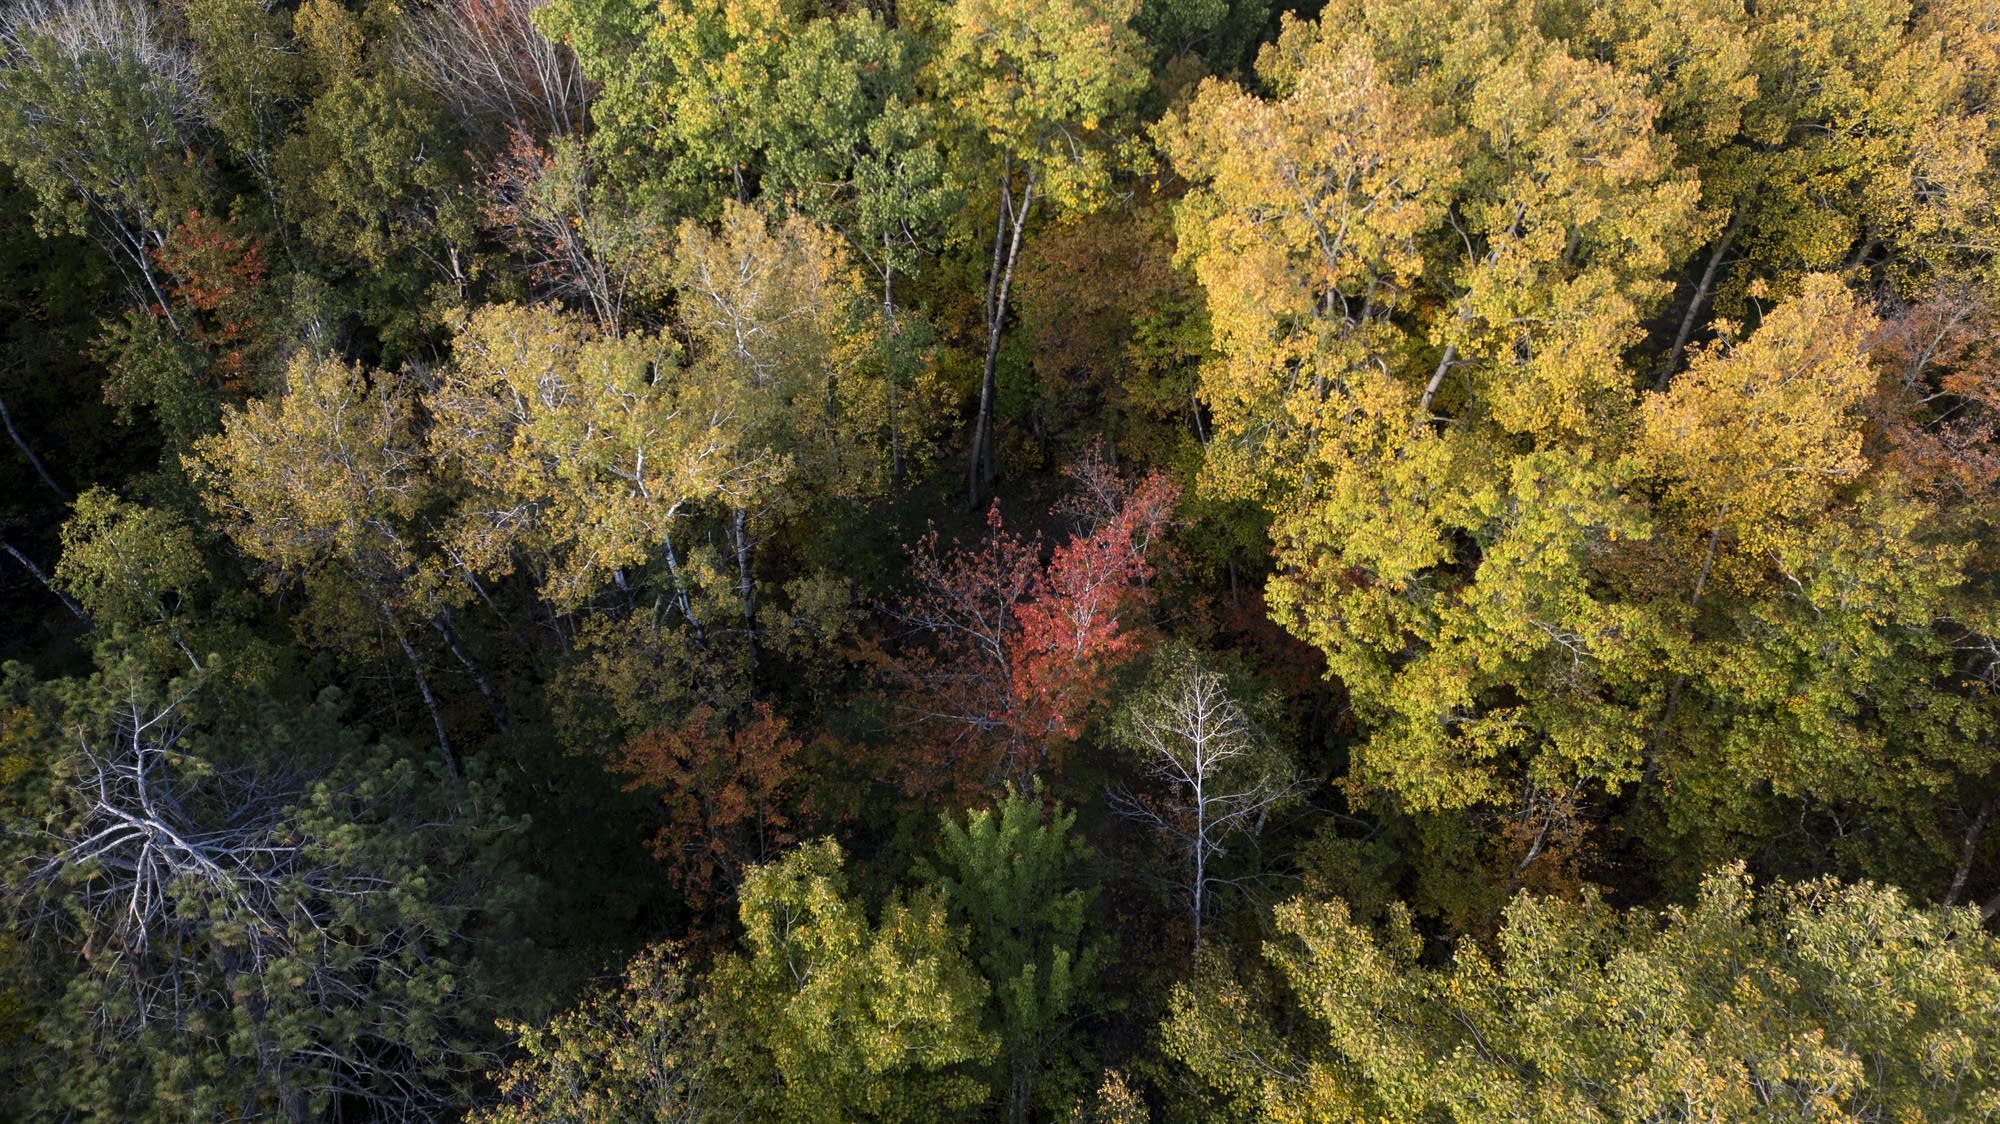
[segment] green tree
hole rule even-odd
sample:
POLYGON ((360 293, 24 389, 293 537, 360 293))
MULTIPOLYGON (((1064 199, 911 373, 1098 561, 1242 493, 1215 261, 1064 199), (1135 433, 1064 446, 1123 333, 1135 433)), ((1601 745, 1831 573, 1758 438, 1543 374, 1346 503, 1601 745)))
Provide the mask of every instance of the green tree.
POLYGON ((1560 793, 1582 776, 1631 771, 1638 748, 1628 704, 1646 680, 1623 660, 1636 628, 1592 572, 1603 543, 1645 534, 1644 512, 1619 495, 1631 473, 1618 456, 1639 401, 1623 356, 1640 338, 1639 317, 1665 294, 1658 278, 1695 224, 1695 184, 1674 170, 1636 83, 1604 66, 1580 62, 1503 15, 1460 14, 1462 33, 1414 35, 1422 12, 1410 5, 1287 27, 1259 64, 1274 98, 1254 99, 1226 84, 1208 83, 1167 143, 1196 188, 1182 212, 1182 247, 1207 291, 1218 348, 1200 378, 1216 419, 1206 476, 1216 493, 1264 502, 1279 565, 1268 590, 1275 618, 1323 652, 1370 727, 1354 772, 1418 808, 1464 807, 1516 792, 1522 779, 1560 793))
MULTIPOLYGON (((685 377, 674 341, 646 334, 610 339, 556 310, 510 306, 483 307, 460 322, 450 365, 423 402, 432 418, 431 451, 464 486, 464 502, 444 531, 451 562, 483 578, 506 575, 522 560, 533 560, 544 598, 564 609, 576 607, 629 569, 663 553, 669 570, 679 571, 673 529, 693 502, 745 489, 762 467, 737 455, 742 440, 723 396, 685 377)), ((687 594, 676 571, 673 584, 683 600, 687 594)))
POLYGON ((1704 206, 1715 222, 1702 269, 1693 280, 1670 346, 1657 368, 1658 386, 1673 379, 1712 306, 1739 317, 1749 313, 1758 281, 1787 297, 1808 273, 1848 270, 1911 297, 1945 278, 1982 274, 1992 254, 1989 170, 1999 140, 1990 110, 1991 75, 1974 62, 1992 53, 1992 27, 1966 15, 1966 6, 1849 0, 1839 3, 1606 5, 1576 20, 1561 6, 1552 31, 1641 78, 1663 107, 1661 124, 1677 144, 1677 163, 1700 173, 1704 206))
POLYGON ((264 198, 264 225, 275 228, 283 219, 283 204, 276 160, 290 130, 296 123, 307 75, 299 53, 293 49, 290 21, 283 9, 272 10, 253 0, 192 0, 183 7, 189 36, 196 48, 195 67, 205 99, 205 115, 236 161, 248 168, 264 198))
POLYGON ((437 95, 396 58, 390 46, 401 32, 394 5, 372 5, 357 17, 330 0, 313 0, 300 8, 294 22, 312 93, 274 160, 288 214, 314 253, 316 273, 339 280, 332 290, 374 330, 391 356, 406 354, 442 326, 444 310, 461 305, 484 268, 476 255, 477 209, 463 140, 437 95))
MULTIPOLYGON (((1722 35, 1717 59, 1682 66, 1690 37, 1741 16, 1682 8, 1651 37, 1593 59, 1575 9, 1458 8, 1415 1, 1326 13, 1317 26, 1291 21, 1259 61, 1265 96, 1210 81, 1163 139, 1194 187, 1179 214, 1182 253, 1206 291, 1217 344, 1200 377, 1216 421, 1204 481, 1215 495, 1259 501, 1269 513, 1277 567, 1267 590, 1275 619, 1324 654, 1366 728, 1352 761, 1356 795, 1385 794, 1418 814, 1463 814, 1499 828, 1514 856, 1494 866, 1504 895, 1557 840, 1577 837, 1581 809, 1640 793, 1640 832, 1681 858, 1684 877, 1749 846, 1778 807, 1859 810, 1908 837, 1938 794, 1986 775, 1991 744, 1977 688, 1950 681, 1952 635, 1983 614, 1960 601, 1970 544, 1863 449, 1865 405, 1882 373, 1868 354, 1874 320, 1838 279, 1774 263, 1824 257, 1754 252, 1778 269, 1754 334, 1722 322, 1723 345, 1696 353, 1685 387, 1643 396, 1655 368, 1641 325, 1659 314, 1686 249, 1726 228, 1665 129, 1713 152, 1729 144, 1755 47, 1722 35)), ((1854 51, 1863 35, 1798 13, 1795 25, 1854 51)), ((1794 200, 1780 209, 1800 222, 1847 222, 1794 200)), ((1868 128, 1905 144, 1915 126, 1872 117, 1868 128)), ((1950 847, 1931 832, 1929 869, 1950 868, 1950 847)))
POLYGON ((1300 1122, 1325 1119, 1620 1121, 1672 1119, 1820 1120, 1979 1119, 2000 1111, 1993 1042, 1983 1030, 2000 1000, 2000 947, 1969 910, 1918 909, 1894 888, 1822 880, 1754 889, 1740 867, 1712 874, 1691 906, 1620 914, 1594 894, 1574 903, 1523 896, 1510 906, 1493 952, 1464 943, 1448 966, 1426 967, 1405 918, 1380 939, 1350 920, 1344 904, 1294 900, 1276 910, 1277 934, 1262 950, 1269 977, 1237 978, 1212 959, 1195 985, 1178 988, 1164 1030, 1165 1048, 1211 1090, 1231 1118, 1300 1122))
POLYGON ((744 628, 757 629, 753 523, 765 526, 816 501, 851 502, 880 494, 888 480, 892 414, 874 332, 882 322, 869 316, 862 280, 834 232, 802 216, 775 223, 754 208, 725 202, 718 229, 684 223, 671 276, 680 299, 680 317, 696 343, 685 379, 707 389, 741 434, 744 460, 759 467, 730 498, 728 525, 744 628))
POLYGON ((1009 1120, 1026 1121, 1032 1108, 1049 1108, 1069 1101, 1082 1071, 1076 1062, 1075 1022, 1085 1013, 1103 951, 1102 942, 1084 941, 1085 912, 1097 890, 1077 884, 1081 866, 1092 857, 1087 845, 1071 833, 1076 815, 1059 806, 1045 812, 1039 782, 1032 793, 1011 789, 995 809, 971 810, 962 824, 952 815, 941 816, 942 834, 935 860, 920 867, 920 876, 942 892, 954 918, 970 927, 974 962, 993 987, 1000 1047, 999 1061, 1006 1071, 1006 1110, 1009 1120))
POLYGON ((39 1015, 29 1061, 34 1114, 163 1120, 238 1114, 310 1119, 340 1102, 398 1112, 435 1110, 467 1095, 488 1061, 479 1043, 494 1006, 506 919, 528 899, 506 856, 509 822, 493 816, 480 786, 419 765, 403 745, 373 741, 339 724, 337 696, 290 706, 252 689, 227 692, 213 676, 162 681, 139 661, 105 648, 97 676, 46 686, 48 791, 43 831, 9 836, 5 899, 12 924, 60 994, 39 1015))
POLYGON ((77 0, 69 3, 29 3, 11 7, 0 29, 0 158, 35 196, 37 229, 93 235, 125 276, 134 304, 159 306, 171 322, 174 307, 154 261, 175 222, 203 204, 210 191, 203 94, 191 54, 173 41, 159 14, 144 0, 77 0))
POLYGON ((965 953, 965 933, 950 925, 943 897, 930 890, 888 903, 873 924, 846 884, 841 850, 831 839, 802 846, 778 862, 749 873, 740 892, 745 951, 719 962, 710 981, 724 1038, 721 1050, 726 1079, 744 1092, 759 1117, 788 1121, 923 1120, 978 1105, 991 1093, 964 1070, 992 1059, 996 1044, 978 1025, 988 988, 965 953))
POLYGON ((893 97, 910 93, 911 37, 865 5, 831 12, 794 0, 725 4, 715 0, 680 0, 657 7, 606 0, 559 0, 537 15, 541 28, 576 51, 585 74, 604 85, 592 105, 593 146, 602 164, 661 218, 712 217, 725 197, 746 205, 759 197, 824 218, 840 207, 856 161, 883 157, 873 126, 893 97))
MULTIPOLYGON (((1718 840, 1717 828, 1733 822, 1748 837, 1773 813, 1769 805, 1746 797, 1746 779, 1783 797, 1815 796, 1907 822, 1922 821, 1933 794, 1990 771, 1995 753, 1978 694, 1953 681, 1958 662, 1948 620, 1979 620, 1978 593, 1967 588, 1974 544, 1894 473, 1881 472, 1864 452, 1865 403, 1882 375, 1867 353, 1879 325, 1833 277, 1804 277, 1797 297, 1772 308, 1755 334, 1700 351, 1667 391, 1649 396, 1638 445, 1663 485, 1654 548, 1634 584, 1659 582, 1660 615, 1676 622, 1664 656, 1673 676, 1651 729, 1649 768, 1660 770, 1675 796, 1665 815, 1676 838, 1718 840)), ((1935 867, 1953 863, 1951 842, 1937 840, 1935 867)))

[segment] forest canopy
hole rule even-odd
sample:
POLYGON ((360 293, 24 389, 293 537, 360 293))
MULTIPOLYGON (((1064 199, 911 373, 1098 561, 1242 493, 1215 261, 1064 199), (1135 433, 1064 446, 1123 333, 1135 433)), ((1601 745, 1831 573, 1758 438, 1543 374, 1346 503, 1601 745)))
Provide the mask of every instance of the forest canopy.
POLYGON ((0 1109, 19 1121, 1331 1121, 1990 1120, 2000 1107, 2000 12, 1977 0, 1327 0, 0 0, 0 1109))

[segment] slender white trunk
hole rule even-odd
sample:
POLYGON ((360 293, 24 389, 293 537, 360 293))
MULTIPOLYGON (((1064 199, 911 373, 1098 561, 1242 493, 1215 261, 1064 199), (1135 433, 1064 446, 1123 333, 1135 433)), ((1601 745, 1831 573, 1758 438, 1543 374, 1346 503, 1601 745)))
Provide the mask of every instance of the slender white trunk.
POLYGON ((981 383, 981 393, 968 468, 968 506, 976 508, 987 485, 991 483, 997 474, 993 453, 993 434, 997 363, 1012 280, 1022 240, 1024 227, 1032 206, 1037 179, 1031 172, 1024 186, 1018 209, 1014 206, 1011 188, 1011 163, 1003 171, 1000 196, 1000 216, 996 226, 994 257, 989 273, 987 312, 987 344, 981 383))

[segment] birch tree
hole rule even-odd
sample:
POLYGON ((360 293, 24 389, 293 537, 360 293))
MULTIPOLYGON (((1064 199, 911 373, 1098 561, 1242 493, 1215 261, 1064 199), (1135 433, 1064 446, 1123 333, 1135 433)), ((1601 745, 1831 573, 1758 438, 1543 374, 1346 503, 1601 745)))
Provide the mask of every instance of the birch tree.
POLYGON ((1066 210, 1087 211, 1102 203, 1115 154, 1104 130, 1131 107, 1145 81, 1145 44, 1128 25, 1137 8, 1136 0, 1062 0, 1054 5, 1013 0, 960 0, 951 7, 937 63, 937 83, 968 123, 975 144, 960 157, 969 177, 985 177, 995 192, 994 232, 987 265, 982 314, 985 346, 977 410, 968 454, 966 501, 975 509, 997 473, 993 442, 997 365, 1014 276, 1026 229, 1038 201, 1066 210))
POLYGON ((1115 728, 1116 738, 1138 758, 1138 768, 1154 792, 1112 791, 1114 809, 1158 833, 1177 853, 1179 869, 1173 880, 1186 905, 1195 950, 1199 952, 1217 888, 1233 884, 1223 865, 1233 846, 1254 847, 1270 818, 1296 791, 1290 763, 1233 695, 1224 677, 1194 651, 1168 648, 1115 728))

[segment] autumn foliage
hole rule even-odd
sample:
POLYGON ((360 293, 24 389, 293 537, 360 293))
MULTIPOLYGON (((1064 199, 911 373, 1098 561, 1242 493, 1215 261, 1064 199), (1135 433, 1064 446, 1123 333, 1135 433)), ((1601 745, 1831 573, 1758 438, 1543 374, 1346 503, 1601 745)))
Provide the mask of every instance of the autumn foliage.
POLYGON ((209 377, 213 388, 235 396, 250 393, 256 365, 268 343, 263 305, 266 268, 262 238, 239 230, 235 221, 224 222, 192 210, 183 222, 173 228, 166 243, 152 254, 156 267, 174 282, 169 295, 173 306, 154 305, 152 315, 162 318, 172 316, 193 343, 210 356, 209 377))
POLYGON ((1149 625, 1144 613, 1154 547, 1178 496, 1178 487, 1158 472, 1129 481, 1094 454, 1066 470, 1079 494, 1056 509, 1075 523, 1075 533, 1046 553, 1042 536, 1008 532, 996 502, 988 511, 986 534, 978 545, 941 549, 935 531, 921 542, 910 558, 914 592, 889 607, 886 615, 903 629, 895 643, 871 646, 871 653, 909 722, 903 781, 912 792, 976 793, 1010 780, 1024 784, 1047 769, 1060 769, 1062 751, 1080 736, 1094 710, 1103 702, 1113 672, 1138 654, 1149 625))
POLYGON ((726 722, 711 707, 698 707, 681 721, 652 730, 625 746, 614 763, 617 770, 631 776, 627 789, 658 792, 667 822, 652 839, 652 850, 690 905, 701 909, 719 902, 726 908, 745 870, 795 841, 794 828, 798 741, 768 705, 759 702, 742 721, 726 722))
POLYGON ((1924 489, 1970 497, 1991 493, 2000 476, 2000 348, 2000 327, 1989 304, 1970 292, 1941 290, 1885 319, 1872 353, 1885 374, 1877 408, 1882 440, 1890 446, 1884 461, 1924 489))
POLYGON ((2000 4, 2000 0, 0 0, 0 1120, 924 1122, 1963 1120, 2000 1118, 2000 4))

